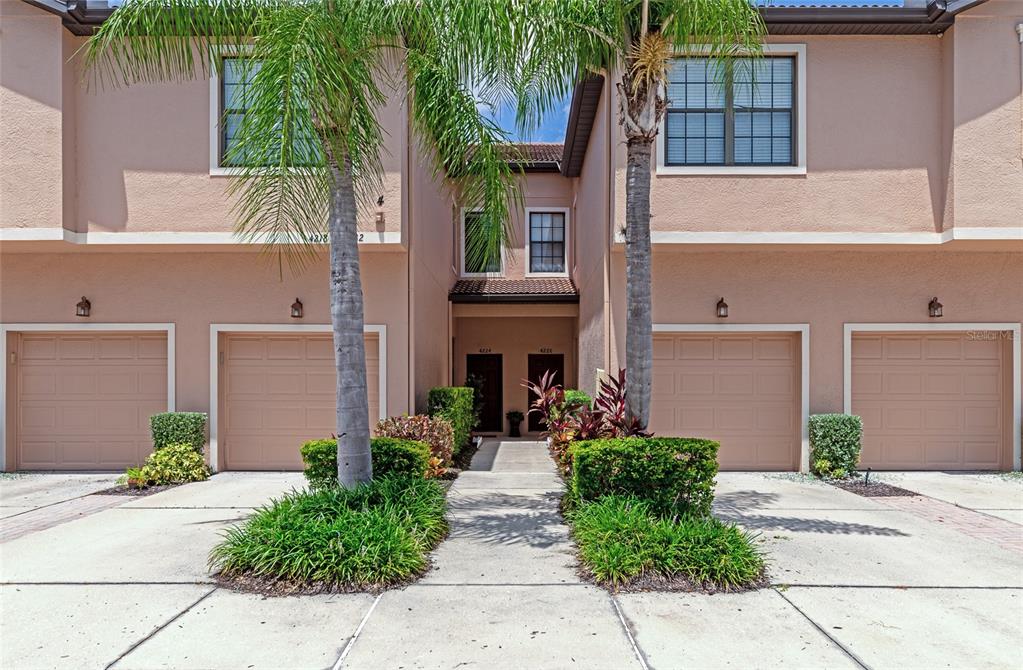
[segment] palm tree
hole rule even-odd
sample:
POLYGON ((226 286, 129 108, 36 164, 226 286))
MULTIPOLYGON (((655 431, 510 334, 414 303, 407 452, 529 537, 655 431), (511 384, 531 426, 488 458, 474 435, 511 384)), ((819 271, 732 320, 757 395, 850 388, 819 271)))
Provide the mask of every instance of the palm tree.
POLYGON ((723 67, 737 55, 758 55, 764 26, 753 0, 526 0, 518 5, 527 48, 517 80, 519 124, 528 129, 557 104, 578 77, 603 70, 616 77, 620 121, 627 144, 626 187, 626 291, 627 295, 626 356, 629 413, 645 427, 649 421, 651 389, 652 343, 650 208, 651 160, 656 138, 668 104, 667 75, 671 58, 695 54, 723 67))
POLYGON ((344 487, 372 479, 357 221, 359 206, 379 192, 381 165, 379 158, 385 131, 377 122, 387 83, 406 93, 408 109, 419 138, 435 159, 436 176, 452 175, 463 202, 482 211, 484 252, 494 258, 508 235, 509 199, 517 193, 503 131, 478 111, 474 81, 500 81, 514 64, 515 27, 503 17, 506 3, 455 0, 130 0, 117 9, 85 46, 85 62, 94 84, 111 86, 205 78, 223 69, 224 50, 242 50, 247 89, 237 142, 227 150, 226 162, 238 166, 229 190, 235 199, 236 231, 241 237, 260 241, 299 272, 318 250, 310 241, 328 232, 331 306, 337 387, 338 480, 344 487))

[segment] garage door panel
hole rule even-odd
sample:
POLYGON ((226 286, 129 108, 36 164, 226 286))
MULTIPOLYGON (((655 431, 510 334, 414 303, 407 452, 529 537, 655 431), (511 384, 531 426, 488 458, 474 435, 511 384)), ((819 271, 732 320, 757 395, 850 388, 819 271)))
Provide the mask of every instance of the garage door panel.
MULTIPOLYGON (((250 334, 226 335, 223 343, 225 364, 220 373, 225 382, 222 387, 223 429, 221 437, 226 468, 234 470, 295 470, 303 468, 299 451, 302 442, 327 437, 336 432, 335 379, 332 335, 319 334, 250 334)), ((370 426, 378 419, 379 351, 376 334, 366 337, 367 375, 370 406, 370 426)))
POLYGON ((977 469, 998 468, 1001 451, 1005 418, 1003 409, 1005 372, 1001 346, 996 341, 971 339, 967 332, 854 335, 852 342, 852 412, 863 417, 864 432, 861 465, 867 467, 898 469, 977 469), (856 357, 857 352, 882 351, 881 358, 856 357), (880 375, 884 380, 883 389, 878 389, 876 382, 880 375))
POLYGON ((656 334, 653 347, 663 353, 654 363, 650 427, 656 434, 710 438, 720 441, 719 464, 722 469, 793 469, 797 466, 799 446, 798 404, 798 340, 796 335, 758 334, 656 334), (676 353, 674 359, 667 356, 668 350, 676 353))
POLYGON ((167 410, 167 337, 162 334, 125 332, 121 333, 24 333, 20 335, 17 395, 16 463, 22 469, 69 470, 117 470, 141 464, 152 449, 148 417, 167 410))

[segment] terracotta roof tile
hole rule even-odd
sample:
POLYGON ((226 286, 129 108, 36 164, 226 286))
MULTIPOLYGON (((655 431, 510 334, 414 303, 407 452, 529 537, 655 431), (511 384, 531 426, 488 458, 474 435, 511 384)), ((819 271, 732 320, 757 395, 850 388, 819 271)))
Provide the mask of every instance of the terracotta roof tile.
POLYGON ((492 298, 496 301, 503 299, 519 299, 535 297, 540 303, 546 299, 575 300, 579 297, 571 278, 538 278, 516 279, 487 278, 485 279, 464 279, 456 282, 448 294, 453 301, 470 297, 480 299, 492 298))

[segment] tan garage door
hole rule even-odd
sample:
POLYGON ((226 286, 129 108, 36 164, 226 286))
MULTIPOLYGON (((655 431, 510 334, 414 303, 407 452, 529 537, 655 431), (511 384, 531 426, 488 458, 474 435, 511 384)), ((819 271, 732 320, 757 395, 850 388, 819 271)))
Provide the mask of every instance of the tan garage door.
MULTIPOLYGON (((222 438, 226 470, 295 470, 303 468, 299 448, 305 440, 329 437, 336 429, 334 357, 331 334, 239 334, 226 336, 223 343, 224 365, 222 372, 222 438)), ((372 429, 379 416, 379 348, 377 335, 366 335, 366 346, 370 423, 372 429)))
POLYGON ((24 333, 20 337, 17 365, 17 468, 27 470, 117 470, 140 464, 152 450, 148 419, 152 414, 167 411, 167 338, 163 333, 24 333))
POLYGON ((1004 347, 1001 338, 965 333, 863 333, 852 337, 852 412, 863 417, 864 430, 861 466, 888 469, 998 469, 1004 436, 1004 347))
POLYGON ((798 335, 785 333, 743 334, 655 334, 651 428, 656 434, 711 438, 720 441, 719 464, 723 470, 789 470, 798 468, 800 441, 799 414, 799 386, 800 352, 798 335))

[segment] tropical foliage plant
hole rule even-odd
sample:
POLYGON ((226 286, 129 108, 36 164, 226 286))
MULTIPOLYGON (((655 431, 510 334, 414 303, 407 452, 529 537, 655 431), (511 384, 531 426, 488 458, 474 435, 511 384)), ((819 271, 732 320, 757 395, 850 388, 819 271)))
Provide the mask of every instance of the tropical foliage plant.
POLYGON ((477 91, 506 89, 525 47, 509 2, 485 0, 132 0, 119 6, 86 44, 83 57, 93 85, 111 86, 178 81, 224 74, 224 53, 243 54, 242 67, 247 80, 244 114, 225 159, 235 173, 228 189, 234 200, 236 230, 240 238, 260 242, 299 272, 322 251, 313 241, 325 236, 329 241, 329 280, 337 388, 338 480, 345 486, 372 479, 366 367, 363 333, 364 314, 358 245, 358 217, 381 193, 381 154, 386 133, 378 114, 391 97, 405 101, 417 141, 438 178, 449 177, 462 204, 480 211, 481 252, 495 258, 508 235, 510 203, 518 198, 507 135, 481 111, 477 91))

